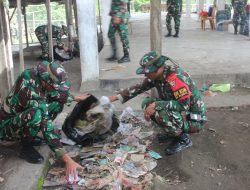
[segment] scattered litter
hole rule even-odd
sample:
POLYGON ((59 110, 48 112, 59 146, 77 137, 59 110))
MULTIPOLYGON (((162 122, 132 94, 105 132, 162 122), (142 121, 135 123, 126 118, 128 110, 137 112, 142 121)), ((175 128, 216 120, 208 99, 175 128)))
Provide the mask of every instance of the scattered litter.
POLYGON ((208 90, 203 92, 202 93, 203 96, 207 96, 212 97, 218 95, 210 90, 208 90))
POLYGON ((239 110, 239 107, 238 106, 234 106, 234 108, 233 106, 231 110, 234 111, 239 110))
POLYGON ((208 128, 209 131, 212 132, 216 133, 216 129, 212 128, 208 128))
POLYGON ((151 124, 144 119, 143 114, 134 112, 129 106, 122 113, 119 118, 119 127, 115 133, 110 135, 110 137, 98 144, 94 144, 89 147, 84 147, 80 148, 75 146, 66 146, 65 149, 80 165, 84 166, 84 170, 79 171, 76 179, 72 176, 65 176, 65 168, 58 168, 57 163, 53 164, 45 179, 44 187, 48 188, 70 186, 83 189, 93 189, 97 190, 102 189, 109 189, 120 190, 125 188, 133 190, 137 190, 148 189, 145 187, 150 187, 154 184, 154 180, 162 181, 169 184, 177 184, 179 179, 174 179, 174 181, 168 181, 168 182, 159 176, 154 175, 150 172, 157 166, 157 160, 163 157, 152 150, 148 151, 149 146, 152 142, 154 133, 151 124))
POLYGON ((149 156, 150 156, 155 159, 160 159, 163 157, 161 155, 153 151, 149 151, 151 152, 148 152, 149 156))
POLYGON ((213 92, 217 91, 224 92, 229 92, 230 90, 230 86, 231 88, 230 84, 213 84, 209 87, 209 91, 210 90, 213 92))
POLYGON ((224 145, 225 143, 225 141, 224 140, 220 140, 220 144, 224 145))
POLYGON ((239 124, 247 128, 249 127, 249 124, 244 122, 238 122, 239 124))
POLYGON ((4 178, 0 177, 0 183, 4 182, 4 178))
POLYGON ((134 162, 138 162, 144 160, 144 156, 145 158, 144 154, 131 154, 131 160, 134 162))
POLYGON ((109 68, 102 68, 99 70, 105 71, 109 71, 114 70, 123 69, 127 67, 122 65, 116 65, 118 66, 113 66, 109 68))

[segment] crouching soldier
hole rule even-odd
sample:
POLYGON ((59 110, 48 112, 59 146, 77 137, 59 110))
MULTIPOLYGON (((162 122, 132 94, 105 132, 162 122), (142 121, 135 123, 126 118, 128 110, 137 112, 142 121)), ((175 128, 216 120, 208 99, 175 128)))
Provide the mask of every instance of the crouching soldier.
MULTIPOLYGON (((49 51, 48 34, 48 29, 47 25, 40 25, 42 26, 38 26, 35 30, 35 33, 41 45, 42 49, 42 59, 44 60, 48 60, 49 58, 49 51)), ((54 38, 56 39, 57 47, 61 49, 64 49, 64 45, 62 42, 62 36, 65 35, 67 36, 68 34, 68 28, 65 26, 64 25, 61 27, 53 25, 52 26, 52 38, 54 38)), ((64 50, 67 51, 67 49, 64 50)))
POLYGON ((143 92, 155 87, 156 87, 160 98, 146 98, 142 103, 142 108, 144 111, 145 120, 151 120, 166 131, 167 135, 165 135, 174 137, 174 141, 166 149, 166 155, 172 155, 188 147, 192 146, 192 142, 188 134, 197 132, 201 130, 203 125, 206 120, 206 108, 201 95, 193 80, 191 79, 189 75, 178 66, 174 65, 167 65, 166 62, 171 59, 165 56, 159 55, 157 52, 153 51, 144 55, 140 61, 140 68, 137 69, 136 74, 143 74, 147 77, 141 83, 121 91, 116 95, 109 97, 111 102, 119 100, 123 103, 143 92))
POLYGON ((21 141, 21 147, 19 157, 24 159, 31 163, 39 163, 43 161, 43 156, 33 147, 35 138, 40 130, 47 144, 55 154, 56 158, 61 159, 66 163, 66 174, 76 175, 76 169, 82 168, 66 154, 60 141, 58 135, 54 132, 54 128, 52 122, 61 111, 63 110, 64 104, 69 105, 73 100, 78 102, 86 99, 89 95, 87 94, 76 96, 71 95, 69 91, 70 87, 70 83, 67 79, 67 76, 63 66, 58 63, 44 61, 35 68, 28 69, 21 73, 21 74, 17 79, 12 89, 1 106, 0 111, 0 139, 6 139, 13 138, 21 141))

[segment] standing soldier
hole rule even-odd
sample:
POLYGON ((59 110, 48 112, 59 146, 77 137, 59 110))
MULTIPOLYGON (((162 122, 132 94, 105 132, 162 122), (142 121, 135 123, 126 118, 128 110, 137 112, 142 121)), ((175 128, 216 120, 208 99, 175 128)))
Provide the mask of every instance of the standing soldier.
POLYGON ((174 18, 175 26, 175 32, 176 32, 173 36, 174 37, 179 37, 180 22, 182 10, 182 0, 167 0, 167 12, 168 12, 166 16, 166 25, 168 32, 169 33, 165 35, 165 37, 169 37, 172 36, 172 29, 171 24, 172 17, 174 18))
POLYGON ((167 132, 167 136, 173 136, 174 140, 170 146, 166 148, 166 154, 169 155, 174 154, 188 147, 192 146, 192 142, 187 133, 194 133, 200 131, 206 119, 206 109, 200 92, 193 81, 187 73, 177 66, 166 65, 165 62, 171 58, 159 55, 157 52, 153 51, 144 55, 140 61, 140 68, 137 69, 136 74, 144 74, 146 77, 142 83, 136 85, 121 91, 120 91, 118 95, 110 96, 109 98, 111 102, 119 100, 123 103, 148 90, 156 86, 160 98, 146 98, 142 103, 142 109, 144 109, 144 116, 146 120, 151 120, 167 132))
POLYGON ((116 31, 118 32, 122 43, 123 47, 124 56, 120 59, 119 58, 118 63, 121 63, 130 62, 129 49, 128 29, 128 24, 129 14, 127 10, 127 6, 128 0, 112 0, 111 9, 110 13, 111 19, 109 27, 108 36, 109 37, 112 48, 112 53, 111 57, 107 58, 108 61, 116 61, 117 59, 117 51, 115 35, 116 31))
MULTIPOLYGON (((48 30, 47 25, 40 25, 42 26, 38 26, 35 30, 35 33, 42 47, 42 59, 48 60, 49 56, 49 51, 48 34, 48 30)), ((65 35, 67 36, 68 34, 68 30, 66 26, 62 25, 62 27, 57 27, 59 26, 52 25, 52 38, 56 38, 56 41, 58 48, 62 49, 64 48, 64 44, 62 42, 62 36, 65 35)))
POLYGON ((238 28, 239 20, 240 18, 240 34, 244 33, 243 32, 243 30, 246 20, 246 13, 245 9, 247 2, 247 0, 232 0, 232 3, 231 1, 234 11, 233 18, 234 32, 235 36, 238 32, 238 28))
POLYGON ((56 158, 61 159, 66 163, 66 174, 76 175, 76 170, 82 167, 69 157, 64 150, 58 135, 54 132, 54 128, 52 122, 63 109, 65 103, 68 105, 73 101, 78 101, 85 100, 89 95, 72 96, 69 91, 70 87, 70 83, 67 79, 66 73, 62 65, 52 62, 52 63, 45 61, 39 64, 37 68, 26 69, 17 79, 14 86, 4 101, 0 108, 0 140, 5 139, 16 139, 21 141, 21 147, 19 157, 26 160, 31 163, 39 163, 43 161, 43 157, 33 146, 39 142, 33 142, 40 130, 47 144, 55 154, 56 158))

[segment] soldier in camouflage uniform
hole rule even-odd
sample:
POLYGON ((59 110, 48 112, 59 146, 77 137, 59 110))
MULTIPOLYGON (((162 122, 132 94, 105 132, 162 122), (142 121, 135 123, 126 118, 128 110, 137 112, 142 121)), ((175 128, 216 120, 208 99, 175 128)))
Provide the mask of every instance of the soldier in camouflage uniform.
MULTIPOLYGON (((49 55, 49 51, 48 36, 48 32, 47 25, 40 25, 42 26, 38 26, 35 30, 35 33, 42 47, 42 58, 44 59, 48 59, 49 55)), ((59 48, 63 49, 64 48, 64 44, 62 42, 62 36, 64 35, 68 35, 68 31, 67 27, 63 25, 62 27, 57 27, 59 26, 52 25, 52 37, 55 38, 56 38, 56 42, 58 47, 59 48)))
POLYGON ((232 4, 234 11, 233 18, 234 32, 235 36, 238 32, 239 18, 240 20, 240 32, 242 35, 244 26, 246 23, 246 13, 245 9, 247 2, 247 0, 232 0, 232 4))
POLYGON ((164 36, 167 37, 168 37, 172 36, 172 31, 171 23, 172 17, 173 17, 175 24, 175 29, 176 33, 173 36, 174 37, 179 37, 180 22, 182 10, 182 0, 167 0, 167 12, 168 12, 166 16, 166 25, 168 32, 168 34, 164 36))
POLYGON ((112 48, 112 53, 111 57, 107 58, 108 61, 116 61, 117 59, 117 51, 115 35, 116 31, 118 32, 122 43, 123 47, 124 56, 120 59, 119 58, 118 63, 121 63, 130 62, 129 49, 128 29, 128 24, 129 14, 127 10, 127 6, 128 0, 112 0, 111 9, 110 13, 111 19, 109 27, 108 36, 109 37, 112 48))
POLYGON ((175 65, 166 65, 165 62, 171 58, 160 56, 157 52, 153 51, 144 55, 140 61, 140 68, 137 69, 136 74, 145 74, 146 78, 141 83, 126 89, 120 91, 118 95, 109 97, 111 102, 119 100, 123 103, 136 96, 154 87, 158 90, 159 98, 146 98, 142 103, 142 108, 144 111, 145 120, 151 120, 166 131, 167 135, 174 137, 174 140, 166 150, 166 154, 170 155, 180 151, 192 145, 192 142, 187 133, 194 133, 200 131, 206 119, 206 108, 202 98, 201 94, 193 81, 188 74, 179 67, 175 65))
POLYGON ((35 68, 25 70, 17 79, 12 89, 1 106, 0 111, 0 138, 5 140, 12 139, 21 140, 21 147, 19 156, 31 163, 38 163, 43 161, 43 157, 33 148, 32 144, 39 131, 42 132, 44 139, 47 144, 55 154, 57 159, 61 158, 66 163, 67 173, 75 173, 80 166, 71 159, 65 152, 57 134, 54 132, 54 128, 52 122, 61 111, 63 110, 64 104, 69 105, 73 101, 79 101, 84 100, 89 96, 87 95, 74 96, 69 93, 70 83, 67 79, 67 76, 63 66, 57 63, 51 63, 44 61, 35 68))

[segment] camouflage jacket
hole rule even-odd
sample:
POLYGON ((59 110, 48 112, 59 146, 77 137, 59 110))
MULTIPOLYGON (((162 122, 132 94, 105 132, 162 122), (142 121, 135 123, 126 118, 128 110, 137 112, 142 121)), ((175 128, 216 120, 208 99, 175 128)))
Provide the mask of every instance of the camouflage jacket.
POLYGON ((167 11, 170 13, 174 13, 177 14, 178 12, 178 14, 182 12, 182 0, 167 0, 167 5, 166 3, 167 7, 167 11))
POLYGON ((126 89, 119 92, 121 100, 123 103, 143 92, 148 90, 156 86, 159 96, 159 101, 156 101, 156 111, 161 111, 159 110, 166 109, 171 110, 179 112, 188 112, 200 114, 204 116, 206 112, 206 108, 204 103, 200 92, 196 86, 194 82, 187 73, 183 71, 180 67, 170 66, 165 66, 163 77, 163 80, 158 80, 152 81, 147 78, 144 79, 142 83, 136 85, 126 89))
POLYGON ((61 152, 62 146, 59 140, 59 138, 55 133, 54 135, 54 130, 51 119, 48 113, 48 109, 49 103, 55 101, 61 104, 65 104, 70 105, 74 98, 68 92, 62 93, 57 91, 45 92, 41 87, 41 82, 36 69, 27 69, 20 75, 16 81, 14 86, 6 98, 3 104, 3 108, 7 113, 15 115, 15 114, 20 113, 30 108, 37 108, 42 112, 43 118, 45 121, 45 125, 42 126, 42 131, 45 139, 50 148, 55 152, 61 152))
MULTIPOLYGON (((56 40, 56 42, 59 46, 62 45, 62 37, 63 35, 62 28, 54 25, 52 25, 52 38, 55 38, 56 40)), ((48 30, 47 25, 40 25, 42 26, 38 26, 35 31, 36 33, 36 34, 40 35, 39 34, 48 36, 48 30)))
POLYGON ((111 7, 110 16, 118 17, 122 19, 122 21, 123 21, 129 18, 129 14, 127 8, 127 6, 128 0, 112 0, 111 7))

